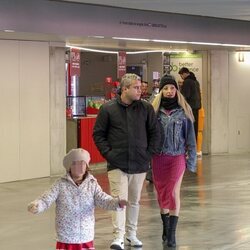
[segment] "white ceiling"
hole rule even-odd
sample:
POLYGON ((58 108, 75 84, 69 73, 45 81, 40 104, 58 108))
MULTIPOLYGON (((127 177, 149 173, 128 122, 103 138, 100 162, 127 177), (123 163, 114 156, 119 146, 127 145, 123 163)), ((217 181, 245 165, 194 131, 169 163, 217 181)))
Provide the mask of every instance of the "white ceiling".
POLYGON ((212 17, 233 19, 250 21, 250 0, 119 0, 64 0, 71 2, 85 3, 103 5, 111 6, 128 8, 146 10, 184 14, 192 15, 207 16, 212 17))

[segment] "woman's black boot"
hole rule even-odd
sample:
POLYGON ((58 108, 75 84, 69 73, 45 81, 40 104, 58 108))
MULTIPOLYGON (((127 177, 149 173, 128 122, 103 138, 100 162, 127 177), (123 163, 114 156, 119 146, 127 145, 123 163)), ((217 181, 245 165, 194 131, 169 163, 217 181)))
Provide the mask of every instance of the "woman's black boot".
POLYGON ((163 223, 163 227, 162 240, 165 242, 166 241, 168 237, 167 238, 169 223, 169 213, 165 214, 161 214, 161 218, 163 223))
POLYGON ((169 225, 168 232, 167 237, 168 235, 168 239, 167 243, 168 247, 176 247, 176 229, 178 221, 178 216, 170 216, 169 219, 169 225))

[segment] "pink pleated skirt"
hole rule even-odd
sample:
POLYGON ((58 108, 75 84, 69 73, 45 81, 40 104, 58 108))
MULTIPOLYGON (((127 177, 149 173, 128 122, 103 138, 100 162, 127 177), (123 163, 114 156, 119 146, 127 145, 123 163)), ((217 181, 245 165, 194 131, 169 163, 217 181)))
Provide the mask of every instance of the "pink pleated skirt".
POLYGON ((175 187, 177 182, 184 172, 186 167, 186 162, 185 155, 172 156, 168 155, 154 155, 152 162, 153 180, 157 193, 157 197, 159 205, 161 209, 166 209, 175 210, 176 208, 174 192, 175 187))
POLYGON ((56 250, 95 250, 94 246, 93 241, 90 242, 78 244, 71 244, 67 243, 57 242, 56 246, 56 250))

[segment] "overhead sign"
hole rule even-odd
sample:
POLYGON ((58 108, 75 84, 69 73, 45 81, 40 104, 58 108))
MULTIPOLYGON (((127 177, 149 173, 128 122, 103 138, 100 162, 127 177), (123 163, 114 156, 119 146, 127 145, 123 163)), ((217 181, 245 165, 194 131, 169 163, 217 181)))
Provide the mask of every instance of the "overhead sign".
POLYGON ((174 76, 175 76, 176 80, 180 79, 180 75, 178 73, 181 68, 184 67, 188 68, 189 70, 190 71, 194 73, 196 77, 200 84, 202 84, 202 55, 200 54, 184 53, 180 53, 180 54, 173 55, 175 54, 170 55, 170 74, 174 76))
POLYGON ((75 76, 80 76, 80 50, 72 48, 70 51, 70 75, 72 76, 77 75, 75 76))
POLYGON ((119 51, 117 61, 118 59, 117 66, 117 76, 119 80, 125 73, 126 75, 126 52, 124 51, 119 51))

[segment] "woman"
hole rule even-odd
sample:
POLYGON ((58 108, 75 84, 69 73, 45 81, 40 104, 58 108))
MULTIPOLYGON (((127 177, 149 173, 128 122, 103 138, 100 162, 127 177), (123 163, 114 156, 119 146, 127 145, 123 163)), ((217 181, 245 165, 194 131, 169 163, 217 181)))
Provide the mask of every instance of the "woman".
POLYGON ((180 209, 180 189, 186 166, 192 172, 196 172, 196 145, 195 134, 193 124, 194 119, 191 109, 178 89, 177 83, 171 75, 165 75, 160 82, 160 92, 155 98, 152 104, 157 115, 160 123, 162 143, 161 143, 159 151, 160 153, 153 156, 152 166, 153 172, 153 178, 158 197, 158 201, 160 208, 161 217, 163 222, 163 230, 162 239, 170 247, 176 247, 175 233, 180 209))

